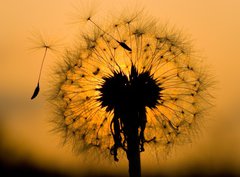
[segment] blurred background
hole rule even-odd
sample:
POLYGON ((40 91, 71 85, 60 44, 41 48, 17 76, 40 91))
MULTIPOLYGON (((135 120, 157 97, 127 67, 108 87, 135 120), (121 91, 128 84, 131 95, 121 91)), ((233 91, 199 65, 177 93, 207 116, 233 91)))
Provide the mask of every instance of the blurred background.
MULTIPOLYGON (((13 176, 29 175, 36 176, 127 176, 127 164, 126 157, 122 158, 119 163, 107 162, 96 163, 95 160, 86 162, 87 157, 83 155, 76 156, 71 150, 70 146, 62 146, 59 136, 51 132, 52 127, 49 122, 51 110, 48 110, 43 92, 34 101, 29 100, 35 88, 43 54, 43 50, 28 50, 35 44, 27 38, 32 37, 32 32, 40 32, 52 38, 58 38, 63 44, 72 44, 79 28, 71 24, 72 12, 75 5, 81 5, 81 1, 75 0, 23 0, 19 1, 13 0, 0 1, 0 175, 13 176)), ((116 1, 102 0, 99 4, 101 10, 116 12, 119 8, 130 7, 144 7, 150 14, 164 23, 168 22, 189 35, 198 53, 209 66, 218 83, 216 90, 216 107, 206 121, 202 122, 202 131, 192 144, 177 148, 168 159, 154 159, 147 151, 142 154, 142 170, 143 176, 216 176, 220 175, 233 176, 240 176, 240 91, 240 12, 240 0, 204 0, 200 1, 184 0, 144 0, 138 1, 120 0, 116 1)), ((49 71, 56 61, 62 61, 58 52, 49 52, 45 65, 41 82, 41 91, 46 90, 48 85, 49 71)))

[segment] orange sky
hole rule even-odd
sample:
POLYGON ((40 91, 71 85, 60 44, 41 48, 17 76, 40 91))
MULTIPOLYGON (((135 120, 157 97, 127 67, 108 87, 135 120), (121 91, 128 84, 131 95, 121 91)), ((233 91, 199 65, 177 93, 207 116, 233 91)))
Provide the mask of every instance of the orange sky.
MULTIPOLYGON (((73 4, 82 4, 75 0, 35 0, 7 1, 0 1, 0 101, 0 117, 3 140, 3 146, 13 151, 15 159, 27 158, 40 166, 49 167, 51 163, 59 170, 75 171, 84 166, 82 162, 82 157, 75 157, 69 147, 62 148, 58 143, 60 138, 48 132, 51 128, 48 122, 49 114, 44 105, 45 101, 43 94, 33 101, 29 100, 36 83, 37 76, 41 61, 42 51, 31 52, 27 49, 32 45, 27 39, 33 31, 40 31, 69 44, 77 32, 77 27, 70 24, 72 15, 73 4)), ((217 170, 227 165, 233 170, 237 169, 240 163, 240 117, 240 112, 238 107, 240 95, 240 47, 240 0, 204 0, 200 1, 184 0, 144 0, 140 2, 134 1, 130 3, 126 0, 113 1, 109 0, 100 1, 101 9, 107 10, 122 8, 126 5, 131 6, 143 6, 149 14, 163 22, 167 22, 182 30, 186 34, 191 36, 194 45, 210 68, 218 83, 216 91, 217 98, 216 105, 216 111, 209 121, 205 123, 204 131, 190 147, 184 147, 166 161, 160 161, 158 165, 144 155, 143 172, 173 169, 179 170, 182 165, 194 164, 204 164, 217 170)), ((49 69, 56 60, 61 60, 55 55, 49 55, 43 71, 42 90, 46 89, 49 69)), ((120 166, 112 165, 104 169, 111 171, 123 168, 127 169, 124 159, 120 166)))

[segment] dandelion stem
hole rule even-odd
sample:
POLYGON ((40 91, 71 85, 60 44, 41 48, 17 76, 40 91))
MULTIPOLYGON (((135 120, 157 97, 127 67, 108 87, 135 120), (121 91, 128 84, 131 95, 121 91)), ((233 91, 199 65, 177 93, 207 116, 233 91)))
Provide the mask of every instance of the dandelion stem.
POLYGON ((123 118, 122 120, 124 124, 124 131, 126 135, 127 145, 127 152, 126 150, 128 160, 129 162, 129 176, 132 177, 141 177, 141 171, 140 152, 140 139, 138 131, 139 131, 139 118, 143 115, 139 115, 139 112, 141 111, 134 110, 130 111, 130 110, 125 114, 126 118, 125 116, 126 119, 123 118))
POLYGON ((135 127, 134 128, 130 130, 132 131, 128 133, 127 141, 128 147, 127 152, 127 156, 129 163, 129 176, 132 177, 141 177, 141 166, 140 157, 139 144, 138 129, 139 128, 135 127))

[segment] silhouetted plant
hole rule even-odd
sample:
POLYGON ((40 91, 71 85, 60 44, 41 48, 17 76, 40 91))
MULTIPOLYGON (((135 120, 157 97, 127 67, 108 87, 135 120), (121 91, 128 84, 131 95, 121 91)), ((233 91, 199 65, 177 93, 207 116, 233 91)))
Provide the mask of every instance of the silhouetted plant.
POLYGON ((177 31, 171 30, 164 26, 157 25, 155 21, 145 17, 143 13, 136 13, 119 19, 116 23, 105 25, 96 23, 90 15, 86 20, 92 25, 90 30, 82 35, 78 46, 72 50, 66 50, 63 61, 57 68, 53 78, 55 85, 50 97, 51 102, 56 108, 57 115, 54 119, 58 130, 64 133, 65 142, 72 142, 74 150, 81 151, 95 149, 100 153, 108 151, 117 162, 119 152, 126 152, 129 163, 129 176, 141 176, 140 153, 144 151, 145 144, 168 149, 174 145, 190 141, 190 135, 208 107, 211 106, 210 101, 211 95, 209 91, 212 85, 211 80, 199 61, 194 55, 191 46, 177 31), (103 30, 103 26, 108 27, 103 30))

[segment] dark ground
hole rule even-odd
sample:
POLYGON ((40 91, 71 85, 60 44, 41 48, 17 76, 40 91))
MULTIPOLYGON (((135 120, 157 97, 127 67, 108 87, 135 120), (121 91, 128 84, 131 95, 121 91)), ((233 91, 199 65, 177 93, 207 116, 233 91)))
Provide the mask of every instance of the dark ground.
MULTIPOLYGON (((1 159, 0 164, 0 176, 3 177, 29 177, 27 176, 36 177, 76 177, 80 175, 71 175, 65 174, 52 170, 47 170, 33 165, 27 162, 15 163, 16 164, 11 163, 7 163, 2 160, 4 159, 1 159)), ((223 176, 230 177, 235 177, 240 176, 235 174, 229 170, 223 169, 219 169, 219 171, 217 172, 211 173, 201 172, 199 169, 202 169, 200 168, 193 170, 195 169, 188 170, 188 174, 178 174, 172 175, 156 174, 152 175, 144 174, 141 176, 146 177, 173 177, 177 176, 184 177, 192 177, 190 176, 199 177, 204 177, 202 176, 213 177, 223 176)), ((94 173, 90 174, 83 174, 79 176, 86 177, 121 177, 121 175, 110 175, 106 173, 103 172, 102 174, 98 174, 94 173)))

